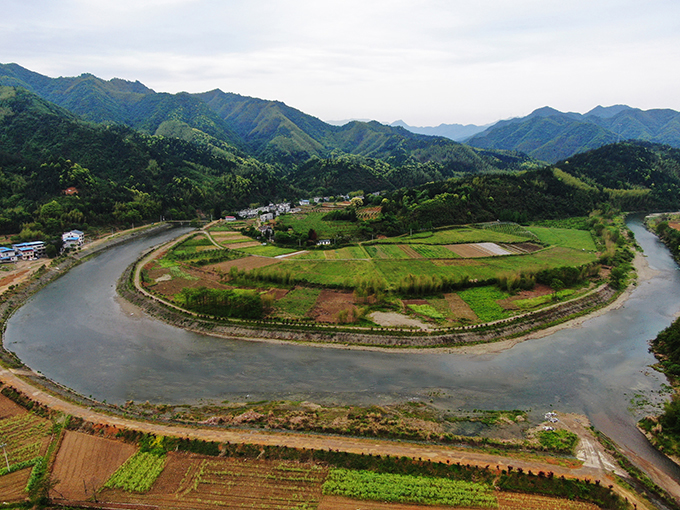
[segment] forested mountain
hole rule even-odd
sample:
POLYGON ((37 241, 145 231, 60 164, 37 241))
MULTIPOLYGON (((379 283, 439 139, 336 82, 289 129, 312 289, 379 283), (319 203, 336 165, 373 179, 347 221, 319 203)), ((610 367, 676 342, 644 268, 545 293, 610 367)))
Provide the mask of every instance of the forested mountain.
POLYGON ((629 211, 644 210, 676 210, 680 205, 680 149, 643 142, 625 142, 607 146, 575 156, 552 167, 515 174, 486 174, 432 183, 416 187, 400 189, 386 196, 383 206, 384 217, 379 222, 380 228, 386 233, 446 225, 499 220, 521 222, 543 219, 554 219, 586 215, 596 208, 618 208, 629 211))
POLYGON ((477 151, 446 138, 418 135, 401 128, 394 128, 374 122, 353 122, 340 127, 331 125, 277 101, 269 101, 216 90, 198 94, 179 93, 175 94, 158 93, 139 83, 115 79, 106 81, 89 74, 77 77, 52 79, 27 70, 16 64, 0 64, 0 85, 20 86, 90 121, 123 124, 147 134, 170 136, 223 149, 225 142, 262 161, 277 165, 293 166, 302 164, 312 157, 326 158, 338 151, 348 154, 388 160, 392 164, 421 163, 434 160, 452 171, 481 171, 498 170, 497 161, 503 161, 502 169, 522 169, 527 167, 528 158, 498 151, 477 151))
POLYGON ((236 149, 219 150, 178 139, 144 135, 124 126, 86 123, 71 113, 20 88, 0 87, 0 229, 2 233, 17 232, 25 224, 37 220, 42 223, 35 230, 56 231, 63 228, 82 227, 86 224, 132 223, 164 216, 170 219, 195 218, 199 209, 208 214, 243 206, 255 201, 267 201, 296 193, 281 177, 277 168, 239 153, 236 149), (77 188, 77 194, 66 196, 62 192, 69 187, 77 188), (52 201, 55 205, 46 217, 43 208, 52 201))
POLYGON ((564 113, 547 107, 536 110, 527 117, 502 121, 466 140, 468 144, 477 147, 491 149, 518 150, 540 160, 553 163, 579 153, 623 140, 640 140, 680 147, 680 112, 664 109, 644 111, 621 105, 605 108, 598 106, 586 114, 564 113))

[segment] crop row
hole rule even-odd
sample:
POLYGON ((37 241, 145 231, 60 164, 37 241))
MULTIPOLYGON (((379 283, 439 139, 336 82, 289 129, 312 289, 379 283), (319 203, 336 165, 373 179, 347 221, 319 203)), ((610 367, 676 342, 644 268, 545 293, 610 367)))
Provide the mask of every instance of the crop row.
POLYGON ((335 468, 330 471, 329 476, 323 487, 323 494, 332 494, 356 499, 375 500, 398 503, 415 503, 419 504, 497 508, 498 504, 492 488, 483 484, 450 479, 380 473, 369 471, 349 470, 341 468, 335 468))
POLYGON ((126 461, 109 479, 106 483, 104 487, 113 488, 119 488, 129 492, 147 492, 165 467, 166 457, 144 452, 137 452, 126 461))

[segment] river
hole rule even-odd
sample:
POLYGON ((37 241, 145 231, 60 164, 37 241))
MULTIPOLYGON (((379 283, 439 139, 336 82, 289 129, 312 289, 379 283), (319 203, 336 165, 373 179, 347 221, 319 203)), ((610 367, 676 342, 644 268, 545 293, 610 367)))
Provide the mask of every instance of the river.
POLYGON ((114 404, 128 400, 173 403, 285 399, 315 401, 321 403, 390 403, 408 400, 426 400, 446 409, 529 409, 534 419, 549 410, 587 414, 592 423, 644 463, 652 463, 680 481, 680 471, 652 448, 634 426, 647 407, 632 404, 632 399, 659 402, 665 378, 648 367, 656 361, 648 351, 648 341, 670 324, 680 309, 680 272, 664 246, 642 226, 640 217, 632 217, 628 222, 657 276, 639 284, 622 307, 583 322, 580 327, 561 330, 544 338, 526 341, 502 352, 484 354, 384 352, 348 350, 228 340, 191 333, 152 319, 116 296, 115 283, 121 273, 144 249, 178 235, 175 230, 115 247, 78 266, 38 293, 9 319, 5 336, 5 346, 36 371, 81 393, 114 404))

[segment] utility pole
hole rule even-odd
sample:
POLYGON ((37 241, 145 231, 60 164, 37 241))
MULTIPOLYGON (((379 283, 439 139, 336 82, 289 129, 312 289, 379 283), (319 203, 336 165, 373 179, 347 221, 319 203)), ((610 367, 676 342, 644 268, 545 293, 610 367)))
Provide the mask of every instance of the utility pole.
POLYGON ((5 443, 0 444, 0 445, 3 449, 4 454, 8 472, 10 468, 10 467, 7 454, 6 449, 7 444, 5 443))

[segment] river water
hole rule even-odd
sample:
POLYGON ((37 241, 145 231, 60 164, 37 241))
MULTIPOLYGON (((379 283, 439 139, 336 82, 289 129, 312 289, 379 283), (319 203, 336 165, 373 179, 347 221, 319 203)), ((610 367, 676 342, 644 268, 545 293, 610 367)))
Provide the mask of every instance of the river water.
POLYGON ((39 292, 9 319, 4 344, 30 367, 84 395, 119 404, 127 400, 173 403, 285 399, 344 404, 394 403, 409 400, 426 400, 446 409, 529 409, 535 417, 551 410, 586 414, 593 424, 639 458, 654 464, 680 481, 680 472, 649 446, 634 424, 648 410, 632 403, 632 399, 658 402, 665 378, 648 367, 656 361, 648 351, 648 341, 670 324, 680 309, 680 272, 664 246, 634 216, 628 222, 657 276, 640 284, 621 308, 584 322, 581 327, 562 330, 541 339, 526 341, 504 351, 489 354, 374 352, 225 340, 187 332, 151 318, 119 299, 114 286, 121 272, 145 249, 179 234, 173 230, 111 249, 75 268, 39 292))

